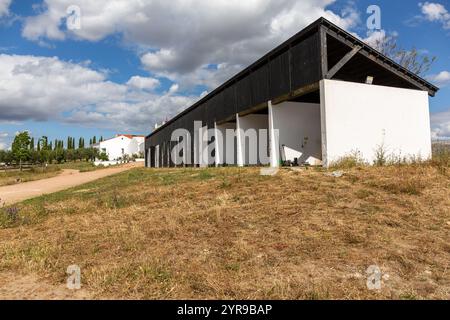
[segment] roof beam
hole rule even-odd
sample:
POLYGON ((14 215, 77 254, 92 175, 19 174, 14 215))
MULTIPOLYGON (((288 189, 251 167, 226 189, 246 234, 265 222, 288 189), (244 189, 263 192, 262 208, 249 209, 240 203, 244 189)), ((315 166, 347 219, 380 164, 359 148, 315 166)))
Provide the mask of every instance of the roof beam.
MULTIPOLYGON (((363 48, 359 52, 367 58, 382 67, 383 67, 414 86, 428 92, 430 96, 435 96, 436 92, 429 88, 424 84, 420 82, 415 80, 413 77, 406 74, 396 69, 394 66, 396 63, 392 61, 391 63, 384 62, 380 57, 382 56, 379 52, 377 57, 363 48)), ((327 27, 327 34, 339 40, 348 46, 353 47, 354 43, 345 37, 332 30, 327 27)))
POLYGON ((361 46, 355 46, 352 50, 343 57, 331 70, 330 69, 326 75, 327 80, 328 79, 330 79, 350 61, 362 48, 361 46))

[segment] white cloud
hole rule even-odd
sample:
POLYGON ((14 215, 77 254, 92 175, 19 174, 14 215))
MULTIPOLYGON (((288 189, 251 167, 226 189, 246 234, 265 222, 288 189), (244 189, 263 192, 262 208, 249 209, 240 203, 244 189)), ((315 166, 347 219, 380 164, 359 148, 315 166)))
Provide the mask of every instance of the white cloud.
POLYGON ((434 83, 435 84, 440 87, 443 87, 449 84, 450 82, 450 72, 448 71, 442 71, 440 73, 428 76, 427 79, 434 83))
POLYGON ((368 32, 367 36, 363 41, 369 45, 377 49, 380 49, 376 47, 378 47, 380 43, 382 43, 386 38, 387 37, 386 32, 385 30, 376 30, 378 31, 368 32))
POLYGON ((0 97, 0 121, 20 121, 31 120, 40 121, 55 120, 106 128, 137 131, 150 131, 154 124, 174 115, 192 104, 199 97, 181 97, 172 92, 162 95, 157 95, 150 90, 156 83, 156 79, 134 76, 127 84, 120 84, 108 81, 106 74, 89 68, 86 64, 76 64, 62 61, 57 58, 12 55, 0 54, 0 97))
POLYGON ((438 139, 450 139, 450 109, 448 110, 443 112, 435 113, 431 115, 432 129, 432 138, 437 140, 438 139))
POLYGON ((434 22, 439 22, 443 24, 444 29, 450 29, 450 14, 446 8, 441 4, 439 3, 426 2, 424 3, 419 3, 419 7, 421 8, 422 13, 427 20, 434 22))
POLYGON ((126 88, 106 80, 104 74, 79 65, 61 61, 57 58, 12 55, 0 54, 0 94, 2 98, 0 102, 0 116, 1 120, 19 121, 24 120, 46 120, 68 110, 108 99, 117 99, 126 92, 126 88))
POLYGON ((9 134, 7 133, 0 132, 0 150, 4 150, 9 148, 10 141, 9 136, 9 134))
POLYGON ((252 62, 317 19, 322 16, 346 29, 353 27, 359 22, 359 15, 352 6, 347 6, 339 15, 326 8, 337 0, 175 0, 171 1, 151 0, 44 0, 44 4, 37 7, 36 15, 25 18, 22 33, 23 37, 45 45, 52 45, 52 41, 62 41, 68 38, 95 42, 117 33, 122 34, 124 43, 136 49, 140 57, 143 68, 155 77, 132 77, 125 85, 108 81, 107 73, 92 69, 87 65, 68 63, 55 58, 0 55, 0 95, 0 121, 44 120, 58 118, 62 121, 133 131, 150 131, 154 124, 175 115, 197 100, 198 96, 182 96, 182 91, 202 85, 206 87, 208 91, 218 86, 252 62), (67 8, 74 5, 81 9, 81 30, 69 30, 64 26, 67 8), (157 78, 166 78, 175 82, 165 93, 158 95, 153 91, 161 84, 157 78))
POLYGON ((213 0, 175 0, 171 1, 143 0, 45 0, 46 5, 38 15, 26 19, 22 36, 37 41, 44 39, 61 40, 70 37, 91 41, 97 41, 117 32, 123 33, 125 41, 138 46, 142 52, 141 59, 143 66, 157 76, 164 76, 179 83, 181 87, 205 83, 210 88, 224 78, 231 76, 237 69, 241 69, 291 36, 316 19, 322 16, 347 29, 355 25, 360 20, 357 13, 350 5, 339 15, 326 8, 336 0, 213 0), (62 27, 66 14, 66 10, 69 5, 78 5, 81 10, 81 29, 69 31, 62 27), (222 65, 222 70, 207 68, 211 65, 222 65))
POLYGON ((131 87, 136 89, 147 90, 152 90, 156 88, 160 85, 160 81, 159 80, 154 78, 137 76, 134 76, 130 78, 130 79, 127 83, 127 85, 131 87))
POLYGON ((0 0, 0 17, 5 16, 9 14, 9 7, 12 1, 13 0, 0 0))

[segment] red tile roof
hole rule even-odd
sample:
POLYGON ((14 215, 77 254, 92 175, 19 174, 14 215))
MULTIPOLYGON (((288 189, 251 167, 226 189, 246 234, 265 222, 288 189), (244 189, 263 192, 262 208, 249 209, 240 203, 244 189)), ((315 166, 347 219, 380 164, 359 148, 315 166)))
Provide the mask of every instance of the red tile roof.
POLYGON ((121 134, 117 134, 116 137, 118 137, 123 136, 128 138, 131 139, 135 137, 146 137, 143 135, 137 135, 121 134))

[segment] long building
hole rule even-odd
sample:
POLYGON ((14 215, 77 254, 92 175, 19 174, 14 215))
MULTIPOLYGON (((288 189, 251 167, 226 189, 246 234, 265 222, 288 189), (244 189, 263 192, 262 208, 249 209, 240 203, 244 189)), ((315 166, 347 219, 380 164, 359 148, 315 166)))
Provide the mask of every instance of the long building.
POLYGON ((258 158, 256 164, 276 166, 285 161, 303 164, 328 166, 345 156, 356 153, 370 164, 375 158, 376 149, 385 148, 384 152, 397 156, 431 158, 431 142, 429 104, 429 96, 434 96, 439 89, 326 19, 321 18, 273 50, 146 137, 145 146, 146 166, 153 167, 220 165, 235 165, 242 166, 255 164, 248 149, 257 146, 259 155, 267 150, 268 158, 258 158), (206 158, 213 161, 206 162, 201 154, 203 133, 205 129, 210 129, 205 142, 217 147, 206 158), (250 128, 267 133, 267 138, 262 135, 248 142, 250 128), (185 133, 174 137, 173 133, 181 128, 185 133), (227 136, 227 131, 234 130, 235 136, 227 136), (211 138, 211 131, 215 137, 222 135, 224 139, 211 138), (203 130, 197 130, 200 122, 203 130))

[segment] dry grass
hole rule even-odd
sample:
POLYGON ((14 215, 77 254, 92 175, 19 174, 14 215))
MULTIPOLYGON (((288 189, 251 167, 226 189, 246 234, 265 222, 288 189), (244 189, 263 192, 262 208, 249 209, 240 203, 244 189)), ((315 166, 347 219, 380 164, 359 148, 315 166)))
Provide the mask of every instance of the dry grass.
POLYGON ((168 169, 164 170, 138 169, 53 195, 19 204, 18 218, 13 221, 3 218, 0 230, 0 270, 36 274, 57 285, 64 283, 67 265, 80 264, 85 289, 98 298, 176 299, 392 299, 450 299, 449 263, 450 259, 450 179, 446 173, 433 166, 422 165, 378 168, 349 169, 342 178, 329 177, 323 170, 290 171, 285 169, 275 177, 261 177, 258 169, 168 169), (366 285, 366 269, 371 265, 378 265, 389 277, 380 292, 368 291, 366 285))
POLYGON ((51 165, 60 169, 64 169, 77 170, 81 172, 89 172, 99 170, 106 168, 107 167, 101 166, 95 166, 93 162, 80 161, 77 161, 73 162, 68 162, 60 164, 57 164, 51 165))
POLYGON ((36 167, 29 170, 25 170, 21 172, 19 170, 9 171, 5 172, 5 171, 0 170, 0 186, 11 185, 26 182, 40 180, 49 178, 54 177, 61 173, 61 170, 69 169, 72 170, 77 170, 81 172, 89 172, 99 170, 107 168, 103 166, 96 166, 91 162, 86 162, 69 162, 61 164, 53 164, 46 167, 36 167))
POLYGON ((43 168, 37 167, 30 170, 20 172, 19 170, 9 171, 0 171, 0 186, 11 185, 24 182, 39 180, 53 177, 57 175, 61 172, 61 169, 57 167, 53 167, 43 168))

